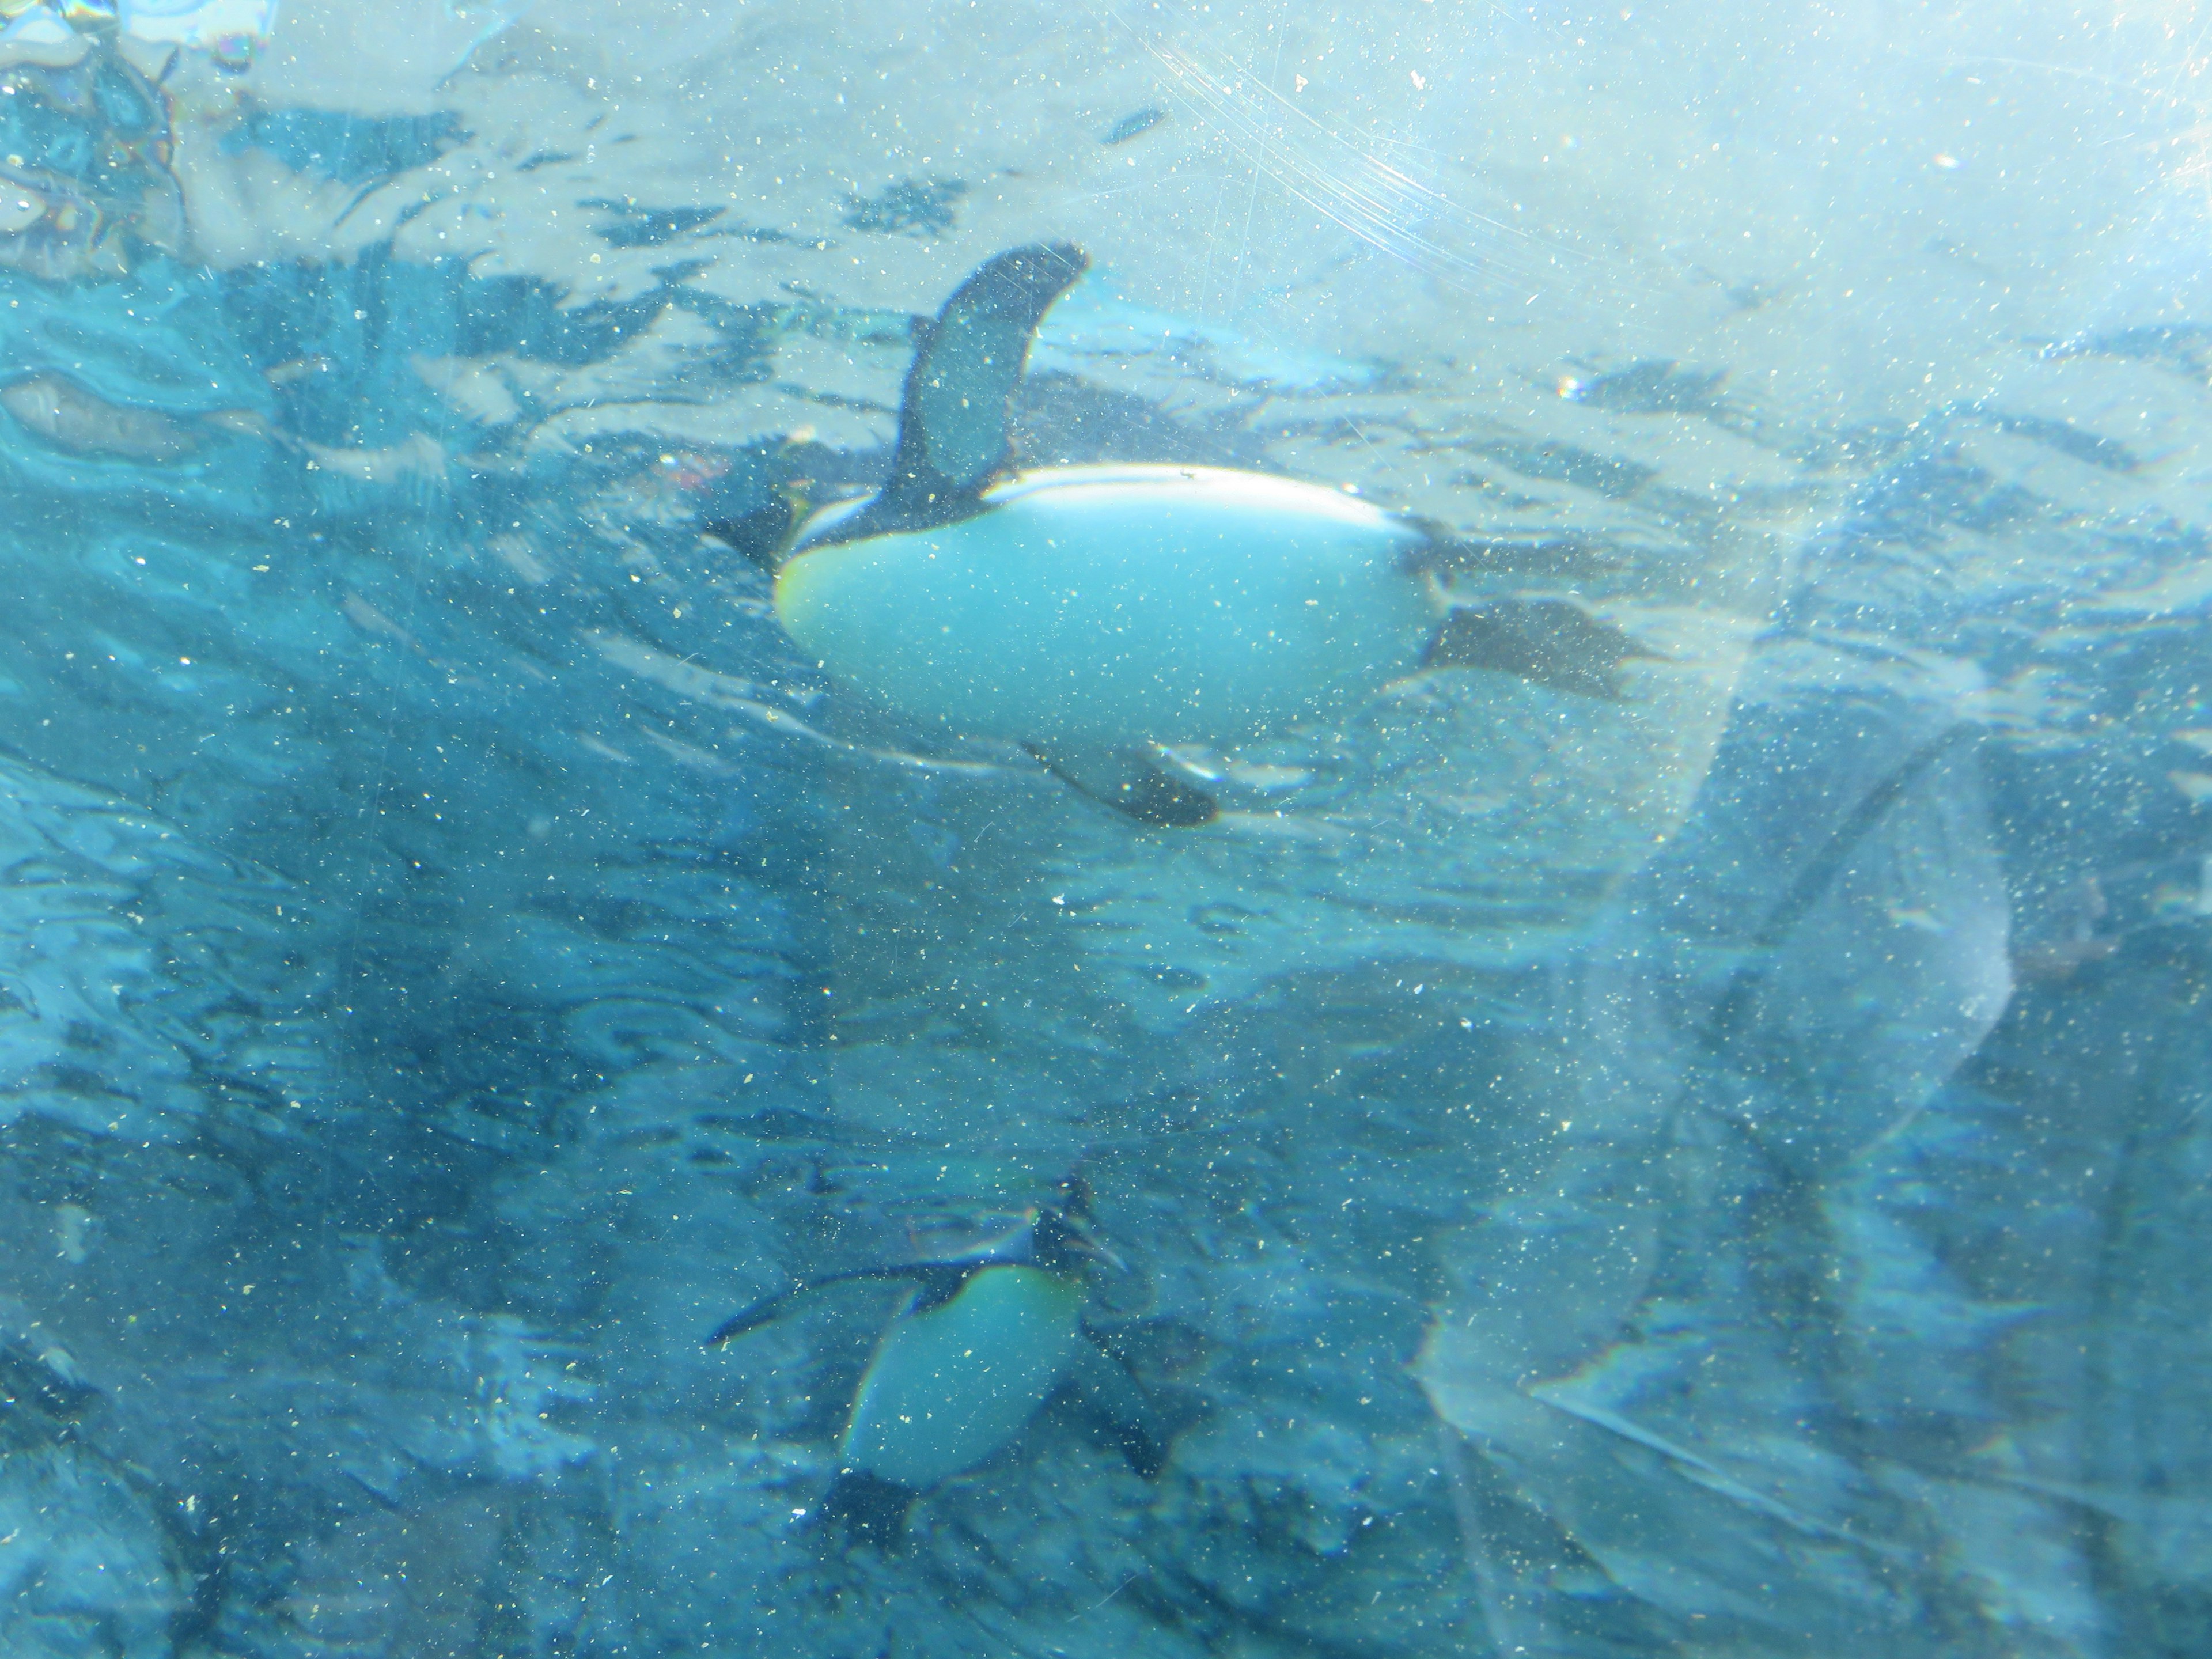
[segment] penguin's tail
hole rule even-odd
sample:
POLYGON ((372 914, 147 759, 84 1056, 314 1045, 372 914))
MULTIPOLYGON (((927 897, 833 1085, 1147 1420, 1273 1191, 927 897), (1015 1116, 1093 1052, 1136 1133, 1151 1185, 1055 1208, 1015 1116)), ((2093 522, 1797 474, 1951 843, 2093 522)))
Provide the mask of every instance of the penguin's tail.
POLYGON ((1083 798, 1150 828, 1197 828, 1211 822, 1218 815, 1218 805, 1211 794, 1173 775, 1152 745, 1050 750, 1036 744, 1023 744, 1033 760, 1083 798))

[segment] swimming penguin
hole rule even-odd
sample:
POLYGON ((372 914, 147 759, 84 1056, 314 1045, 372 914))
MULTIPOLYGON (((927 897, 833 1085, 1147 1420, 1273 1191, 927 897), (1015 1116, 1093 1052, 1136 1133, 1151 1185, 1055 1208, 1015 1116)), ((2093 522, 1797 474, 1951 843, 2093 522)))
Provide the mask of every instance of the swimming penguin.
POLYGON ((994 257, 965 281, 921 333, 906 381, 890 479, 874 493, 799 519, 783 504, 719 532, 773 569, 777 618, 799 647, 840 678, 949 735, 1010 739, 1080 791, 1149 824, 1196 826, 1216 816, 1216 800, 1165 752, 1184 744, 1232 750, 1299 720, 1336 714, 1388 681, 1425 667, 1483 666, 1584 695, 1613 696, 1619 662, 1640 653, 1628 638, 1564 599, 1453 609, 1436 575, 1482 556, 1426 525, 1340 491, 1267 473, 1185 465, 1081 465, 1011 472, 1010 403, 1045 311, 1088 267, 1082 250, 1063 244, 1022 247, 994 257))
MULTIPOLYGON (((977 1464, 1012 1443, 1054 1389, 1079 1376, 1095 1381, 1103 1369, 1082 1324, 1083 1274, 1092 1261, 1122 1265, 1088 1230, 1079 1195, 1064 1206, 1036 1208, 1010 1231, 970 1249, 911 1261, 851 1269, 804 1280, 734 1315, 707 1337, 712 1347, 774 1321, 794 1297, 831 1285, 864 1280, 910 1280, 915 1286, 884 1329, 856 1391, 840 1446, 840 1474, 823 1510, 840 1513, 861 1534, 894 1534, 914 1495, 977 1464)), ((1157 1471, 1160 1454, 1138 1414, 1126 1408, 1134 1381, 1108 1375, 1106 1407, 1132 1463, 1147 1475, 1157 1471)))

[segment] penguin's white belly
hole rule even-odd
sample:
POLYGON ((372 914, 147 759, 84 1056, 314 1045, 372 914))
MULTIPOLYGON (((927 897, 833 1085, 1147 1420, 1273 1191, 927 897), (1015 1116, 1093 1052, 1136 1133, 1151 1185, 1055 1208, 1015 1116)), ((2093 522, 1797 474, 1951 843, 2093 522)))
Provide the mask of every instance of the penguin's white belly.
POLYGON ((973 1466, 1011 1442, 1072 1367, 1079 1341, 1080 1287, 1065 1278, 1025 1266, 979 1271, 944 1307, 897 1318, 884 1335, 857 1393, 842 1447, 842 1464, 914 1488, 925 1488, 973 1466))
POLYGON ((983 512, 953 524, 800 550, 778 574, 775 603, 786 631, 834 674, 905 713, 960 733, 1048 743, 1204 742, 1230 747, 1300 720, 1327 716, 1415 665, 1436 623, 1422 584, 1404 568, 1420 532, 1371 506, 1328 489, 1262 475, 1200 467, 1072 467, 1021 476, 985 493, 983 512))

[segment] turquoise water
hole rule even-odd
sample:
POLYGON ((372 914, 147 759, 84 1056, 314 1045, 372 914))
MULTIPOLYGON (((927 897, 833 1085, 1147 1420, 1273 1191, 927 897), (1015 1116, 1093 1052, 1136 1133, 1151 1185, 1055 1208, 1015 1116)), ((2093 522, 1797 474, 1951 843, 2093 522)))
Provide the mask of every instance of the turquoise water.
POLYGON ((2203 1400, 2212 890, 2212 338, 2203 24, 2187 7, 1706 5, 1000 6, 165 0, 124 7, 0 5, 0 1647, 9 1659, 740 1655, 2163 1656, 2212 1651, 2212 1422, 2203 1400), (1011 408, 1014 465, 1158 463, 1280 474, 1414 516, 1461 653, 1243 747, 1061 754, 936 722, 829 672, 778 627, 762 527, 884 483, 909 360, 963 281, 1006 251, 1067 241, 1090 269, 1045 314, 1011 408), (914 1488, 866 1467, 872 1435, 946 1478, 914 1488), (920 1401, 921 1437, 848 1425, 920 1401))

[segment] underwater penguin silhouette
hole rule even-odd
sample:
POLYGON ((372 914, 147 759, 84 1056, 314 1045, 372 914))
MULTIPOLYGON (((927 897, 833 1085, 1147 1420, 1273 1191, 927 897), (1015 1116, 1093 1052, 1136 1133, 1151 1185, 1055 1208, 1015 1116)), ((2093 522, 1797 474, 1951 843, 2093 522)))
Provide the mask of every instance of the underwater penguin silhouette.
POLYGON ((836 1285, 870 1280, 911 1282, 914 1288, 884 1328, 854 1395, 840 1446, 840 1473, 823 1507, 824 1518, 842 1516, 854 1533, 886 1541, 895 1536, 914 1495, 979 1463, 1012 1442, 1057 1387, 1079 1379, 1113 1423, 1123 1452, 1141 1474, 1156 1474, 1163 1455, 1144 1419, 1136 1384, 1094 1348, 1082 1322, 1083 1275, 1091 1261, 1122 1265, 1090 1231, 1081 1196, 1072 1192, 1064 1205, 1034 1209, 1010 1231, 968 1250, 837 1272, 803 1280, 733 1315, 706 1338, 710 1348, 771 1322, 797 1297, 836 1285))
POLYGON ((1000 253, 968 277, 921 333, 904 390, 890 478, 873 495, 826 507, 789 531, 795 512, 780 507, 723 534, 773 569, 777 618, 795 643, 837 678, 949 735, 1011 739, 1079 791, 1147 824, 1194 827, 1216 816, 1214 798, 1163 752, 1176 744, 1232 750, 1302 720, 1334 715, 1389 681, 1423 668, 1485 667, 1583 695, 1613 696, 1618 664, 1641 653, 1626 636, 1563 599, 1453 608, 1434 577, 1481 558, 1429 526, 1337 490, 1262 472, 1176 465, 1079 465, 1011 472, 1010 403, 1045 311, 1088 267, 1082 250, 1057 243, 1000 253))

